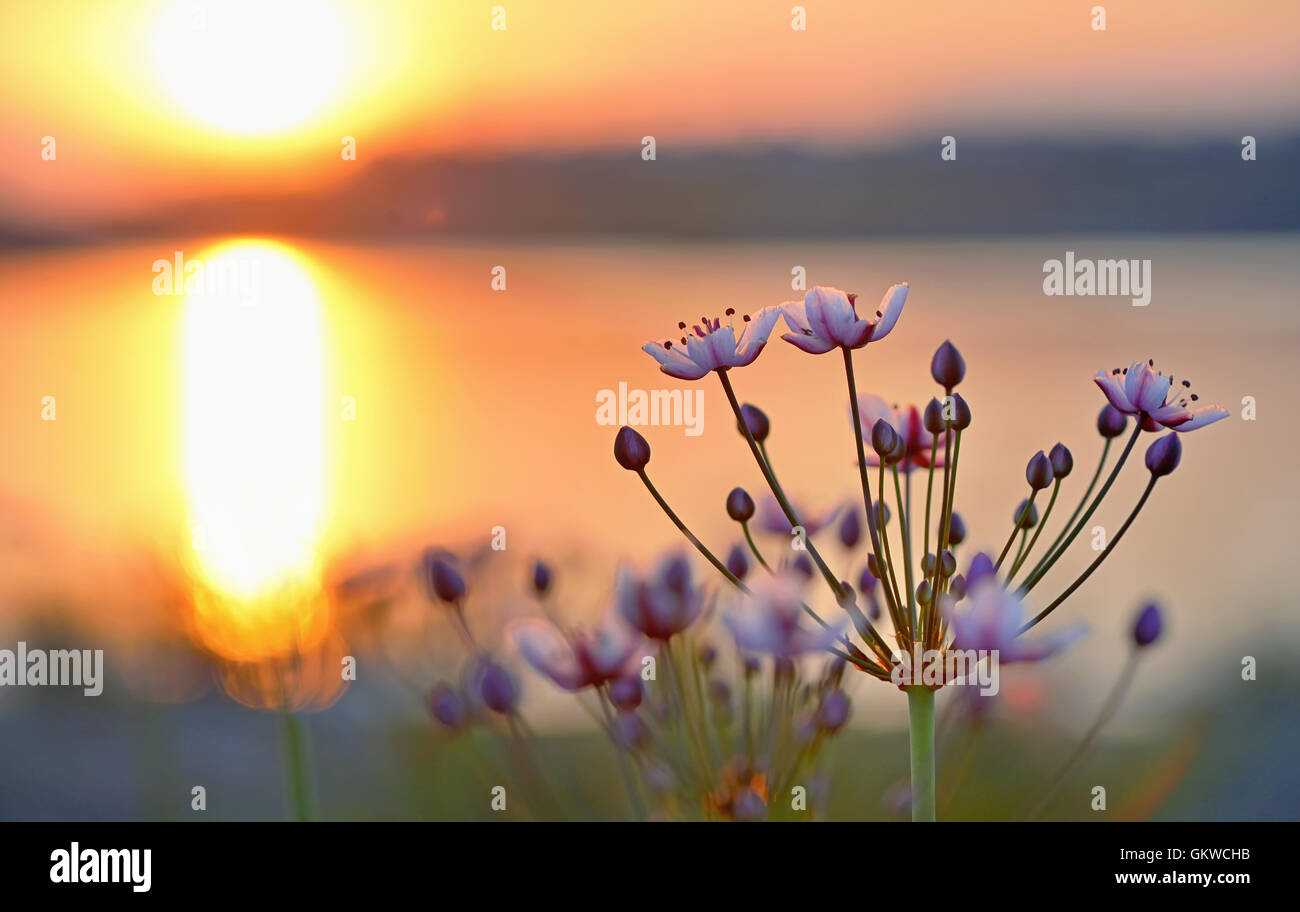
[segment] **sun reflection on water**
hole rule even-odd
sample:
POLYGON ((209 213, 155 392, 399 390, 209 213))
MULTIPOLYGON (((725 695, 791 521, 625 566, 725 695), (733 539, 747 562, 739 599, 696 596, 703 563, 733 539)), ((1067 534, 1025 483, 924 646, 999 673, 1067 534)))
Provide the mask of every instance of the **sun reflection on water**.
POLYGON ((192 542, 196 632, 205 645, 227 658, 247 660, 296 651, 317 641, 328 628, 328 607, 321 588, 318 546, 326 504, 325 373, 321 302, 307 266, 289 247, 265 241, 237 241, 212 248, 186 267, 186 304, 183 328, 184 401, 183 468, 192 542))

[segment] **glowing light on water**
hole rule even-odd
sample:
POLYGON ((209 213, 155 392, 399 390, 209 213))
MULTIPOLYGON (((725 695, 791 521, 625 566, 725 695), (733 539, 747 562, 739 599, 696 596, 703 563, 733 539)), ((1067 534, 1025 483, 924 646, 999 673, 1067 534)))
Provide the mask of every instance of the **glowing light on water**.
POLYGON ((200 257, 205 282, 190 282, 197 292, 186 297, 183 344, 185 405, 183 454, 195 569, 203 593, 198 605, 201 634, 221 651, 244 654, 290 647, 318 609, 319 571, 316 549, 325 508, 324 363, 320 299, 307 269, 286 247, 260 241, 226 244, 200 257))

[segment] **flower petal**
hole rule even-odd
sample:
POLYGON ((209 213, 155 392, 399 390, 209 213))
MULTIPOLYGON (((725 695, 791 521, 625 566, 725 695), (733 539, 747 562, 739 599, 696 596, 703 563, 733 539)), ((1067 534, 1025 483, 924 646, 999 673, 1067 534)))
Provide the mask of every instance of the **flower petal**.
POLYGON ((1117 410, 1127 415, 1135 414, 1137 410, 1126 394, 1124 387, 1117 376, 1099 370, 1093 379, 1106 396, 1112 406, 1117 410))
POLYGON ((879 310, 880 316, 870 337, 870 341, 877 341, 885 337, 893 329, 899 318, 904 307, 909 288, 908 283, 900 283, 892 286, 887 290, 882 298, 879 310))
POLYGON ((735 349, 732 366, 745 366, 753 362, 766 344, 782 312, 781 307, 769 306, 761 310, 747 321, 735 349))
POLYGON ((819 313, 825 327, 825 335, 838 345, 849 345, 852 327, 857 321, 856 311, 846 292, 840 289, 826 286, 817 286, 806 294, 805 299, 809 319, 815 321, 819 313))
POLYGON ((550 622, 537 618, 523 618, 512 622, 509 627, 509 633, 521 655, 528 664, 566 690, 578 690, 587 683, 586 677, 579 664, 572 648, 559 631, 550 622))
POLYGON ((1150 373, 1150 368, 1146 362, 1133 361, 1123 376, 1125 395, 1136 410, 1140 410, 1141 393, 1145 379, 1150 373))
POLYGON ((1173 426, 1173 429, 1179 432, 1188 432, 1218 421, 1229 416, 1229 411, 1220 407, 1211 405, 1202 407, 1192 412, 1189 420, 1180 424, 1173 426))
POLYGON ((803 351, 812 354, 823 354, 835 347, 834 343, 815 334, 808 335, 793 333, 785 333, 781 337, 803 351))
POLYGON ((659 363, 662 371, 672 376, 685 380, 694 380, 702 377, 709 371, 698 365, 679 348, 675 346, 670 349, 665 348, 662 343, 655 343, 651 342, 643 346, 643 350, 656 359, 659 363))

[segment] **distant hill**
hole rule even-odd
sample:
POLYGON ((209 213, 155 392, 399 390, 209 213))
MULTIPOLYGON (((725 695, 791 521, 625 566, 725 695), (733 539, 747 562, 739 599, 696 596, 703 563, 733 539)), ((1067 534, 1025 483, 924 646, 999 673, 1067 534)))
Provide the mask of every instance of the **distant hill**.
POLYGON ((327 193, 269 198, 199 198, 145 220, 88 226, 74 235, 35 235, 12 223, 0 233, 10 243, 71 240, 165 233, 257 232, 340 237, 521 235, 723 237, 988 234, 1058 232, 1164 232, 1298 229, 1300 218, 1300 137, 1261 140, 1258 161, 1242 161, 1240 145, 1231 140, 1165 146, 1028 141, 992 143, 959 139, 956 161, 940 161, 938 142, 887 151, 828 154, 772 148, 719 147, 685 152, 662 146, 655 162, 640 159, 640 147, 559 157, 459 158, 435 157, 385 160, 361 171, 352 183, 327 193))

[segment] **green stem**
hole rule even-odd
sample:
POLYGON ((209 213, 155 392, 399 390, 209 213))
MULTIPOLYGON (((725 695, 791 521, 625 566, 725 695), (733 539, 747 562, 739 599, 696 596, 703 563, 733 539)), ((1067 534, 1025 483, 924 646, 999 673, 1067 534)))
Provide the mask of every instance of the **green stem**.
MULTIPOLYGON (((726 371, 720 369, 717 374, 749 447, 768 485, 792 527, 802 524, 763 455, 744 418, 740 405, 726 371)), ((844 604, 846 594, 838 579, 823 559, 809 536, 805 535, 804 540, 808 552, 821 572, 823 577, 835 596, 838 605, 844 604)), ((887 664, 890 660, 891 653, 884 639, 871 626, 869 644, 872 649, 887 664)))
POLYGON ((1143 415, 1137 416, 1135 429, 1115 466, 1095 499, 1058 548, 1035 573, 1022 584, 1022 594, 1029 592, 1046 574, 1074 540, 1099 506, 1118 476, 1142 431, 1143 415))
POLYGON ((935 822, 935 691, 922 686, 909 686, 907 690, 909 705, 911 793, 912 821, 917 822, 935 822))
POLYGON ((1059 532, 1046 550, 1043 557, 1030 571, 1030 577, 1034 576, 1061 543, 1081 512, 1085 507, 1104 469, 1107 457, 1114 438, 1107 438, 1097 467, 1087 487, 1080 500, 1059 532))
MULTIPOLYGON (((850 350, 844 347, 843 351, 851 412, 854 424, 855 440, 861 487, 868 525, 869 538, 878 569, 883 570, 882 554, 870 487, 865 458, 865 447, 856 387, 855 375, 850 350)), ((899 607, 894 603, 894 598, 887 586, 882 586, 887 600, 891 607, 891 618, 899 607)))
POLYGON ((770 567, 763 557, 756 545, 748 525, 747 521, 741 523, 743 533, 751 551, 762 567, 770 572, 770 567))
POLYGON ((938 435, 932 434, 932 448, 928 473, 925 507, 925 517, 924 536, 922 544, 922 555, 929 554, 930 532, 931 504, 934 476, 934 465, 937 457, 938 435))
POLYGON ((1013 579, 1035 546, 1037 541, 1051 514, 1059 493, 1062 479, 1058 478, 1055 483, 1044 514, 1026 548, 1018 554, 1007 576, 1007 585, 1013 579))
POLYGON ((1005 545, 995 564, 995 570, 1000 569, 1015 539, 1017 532, 1027 528, 1025 523, 1038 493, 1038 489, 1033 489, 1027 503, 1022 511, 1018 511, 1013 520, 1013 528, 1005 545))
POLYGON ((637 473, 655 500, 680 531, 711 564, 737 588, 743 592, 749 592, 745 584, 728 569, 689 529, 671 508, 650 480, 644 469, 640 469, 637 473))
POLYGON ((1086 753, 1107 721, 1114 715, 1132 683, 1139 659, 1139 649, 1133 649, 1122 671, 1092 725, 1058 772, 1027 818, 1033 820, 1040 816, 1076 764, 1086 753))
MULTIPOLYGON (((613 744, 619 770, 630 804, 634 817, 638 821, 645 821, 645 810, 632 775, 623 747, 617 744, 613 744)), ((612 738, 615 721, 613 714, 608 702, 607 685, 602 685, 597 691, 598 700, 605 722, 606 727, 612 738)))
POLYGON ((907 587, 907 599, 909 612, 910 636, 915 639, 917 622, 911 548, 911 536, 907 511, 907 506, 904 501, 899 482, 897 466, 891 468, 900 517, 900 531, 902 538, 904 557, 905 583, 907 587))
POLYGON ((1062 603, 1089 578, 1116 546, 1133 522, 1149 497, 1159 476, 1153 475, 1138 502, 1114 537, 1102 552, 1076 580, 1050 604, 1018 631, 1018 635, 1027 631, 1040 622, 1062 603))
POLYGON ((314 819, 311 794, 311 774, 306 732, 305 727, 295 714, 286 710, 282 714, 285 725, 286 747, 286 768, 291 806, 295 821, 306 822, 314 819))

